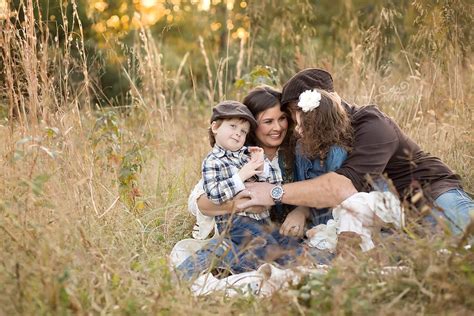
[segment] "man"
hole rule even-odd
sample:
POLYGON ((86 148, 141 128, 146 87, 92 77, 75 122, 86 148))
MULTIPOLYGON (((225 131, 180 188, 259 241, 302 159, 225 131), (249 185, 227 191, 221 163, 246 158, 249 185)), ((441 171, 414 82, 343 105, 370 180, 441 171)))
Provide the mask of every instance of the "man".
MULTIPOLYGON (((436 206, 433 210, 434 215, 446 218, 453 233, 460 234, 470 221, 469 211, 474 208, 474 202, 462 189, 460 178, 449 169, 441 160, 422 151, 420 147, 404 133, 395 122, 374 106, 356 107, 343 102, 344 107, 350 119, 353 130, 353 140, 352 149, 343 165, 337 170, 309 180, 277 186, 264 183, 247 184, 248 193, 250 200, 238 206, 243 209, 256 205, 271 205, 279 203, 320 208, 336 206, 355 193, 376 189, 373 183, 379 183, 385 177, 389 178, 402 198, 413 196, 421 191, 430 203, 436 206), (442 212, 436 211, 438 207, 442 212)), ((333 80, 328 72, 320 69, 310 68, 297 73, 283 87, 281 104, 283 108, 288 107, 292 108, 299 100, 300 95, 306 91, 311 91, 316 88, 334 92, 333 80)))

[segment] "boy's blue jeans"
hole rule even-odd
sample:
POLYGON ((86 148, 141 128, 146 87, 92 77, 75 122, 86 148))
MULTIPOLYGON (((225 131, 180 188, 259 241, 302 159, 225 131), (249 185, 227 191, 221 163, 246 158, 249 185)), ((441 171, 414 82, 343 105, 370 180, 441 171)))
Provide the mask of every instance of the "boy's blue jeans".
POLYGON ((238 254, 245 253, 245 258, 255 263, 256 268, 263 262, 274 261, 281 265, 285 265, 294 260, 294 256, 300 255, 303 249, 300 247, 301 239, 299 238, 285 236, 281 235, 278 228, 272 224, 268 219, 258 220, 246 216, 232 215, 222 215, 216 217, 216 223, 220 234, 228 237, 232 242, 235 247, 238 254), (291 251, 294 255, 289 255, 291 251))
POLYGON ((203 271, 213 266, 217 268, 225 269, 229 270, 233 273, 240 273, 252 269, 246 265, 253 264, 240 259, 234 246, 231 240, 220 238, 214 238, 216 239, 211 239, 207 245, 185 260, 177 267, 177 271, 180 277, 185 280, 190 280, 203 271))
MULTIPOLYGON (((326 159, 322 161, 318 158, 311 160, 300 154, 300 148, 297 146, 295 158, 295 181, 301 181, 311 179, 336 170, 340 168, 347 157, 347 152, 341 147, 335 145, 331 146, 327 155, 326 159)), ((325 224, 330 219, 332 219, 332 214, 331 209, 326 208, 322 209, 311 208, 311 216, 310 221, 313 227, 319 224, 325 224)))
MULTIPOLYGON (((216 218, 219 231, 224 238, 211 240, 208 245, 191 256, 178 266, 177 270, 181 278, 189 280, 203 271, 211 267, 224 269, 236 273, 240 273, 257 269, 263 262, 274 262, 283 266, 287 266, 296 261, 298 257, 302 256, 305 251, 301 243, 301 239, 297 238, 284 236, 280 234, 278 228, 274 226, 267 220, 256 220, 249 217, 236 215, 224 215, 216 218)), ((328 253, 319 253, 315 250, 309 249, 309 253, 314 263, 321 264, 327 264, 332 259, 332 255, 328 253)))
POLYGON ((216 222, 219 233, 225 238, 210 241, 206 247, 200 250, 194 255, 185 260, 177 269, 183 279, 189 280, 195 275, 208 268, 218 268, 229 270, 233 273, 240 273, 257 269, 263 262, 270 261, 274 261, 280 264, 284 265, 294 260, 295 256, 281 253, 290 249, 295 255, 303 250, 299 244, 299 239, 282 236, 276 228, 273 228, 267 220, 257 220, 246 216, 242 216, 233 214, 216 216, 216 222))

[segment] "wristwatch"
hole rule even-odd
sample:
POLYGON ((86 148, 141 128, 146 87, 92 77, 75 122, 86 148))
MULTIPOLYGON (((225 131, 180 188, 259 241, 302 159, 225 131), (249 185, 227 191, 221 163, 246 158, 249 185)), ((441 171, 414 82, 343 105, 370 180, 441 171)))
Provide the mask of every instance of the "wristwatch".
POLYGON ((280 185, 275 185, 271 190, 270 194, 275 204, 277 205, 282 203, 282 198, 284 193, 285 193, 282 186, 280 185))

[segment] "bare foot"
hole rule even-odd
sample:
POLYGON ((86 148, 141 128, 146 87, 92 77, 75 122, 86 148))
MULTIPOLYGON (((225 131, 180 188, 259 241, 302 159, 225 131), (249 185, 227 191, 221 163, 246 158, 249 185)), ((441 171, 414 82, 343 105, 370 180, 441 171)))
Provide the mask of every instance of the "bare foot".
POLYGON ((305 233, 308 239, 310 239, 314 236, 320 231, 321 231, 325 229, 325 225, 317 225, 319 226, 315 226, 310 229, 305 232, 307 233, 305 233))

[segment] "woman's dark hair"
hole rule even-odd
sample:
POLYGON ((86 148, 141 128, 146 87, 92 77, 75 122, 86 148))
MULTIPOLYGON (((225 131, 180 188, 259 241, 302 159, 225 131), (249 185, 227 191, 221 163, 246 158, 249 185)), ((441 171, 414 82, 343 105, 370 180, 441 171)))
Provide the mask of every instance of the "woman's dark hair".
MULTIPOLYGON (((295 144, 293 140, 292 134, 294 123, 293 123, 289 109, 283 109, 280 104, 281 97, 282 95, 280 91, 268 86, 260 86, 251 90, 243 100, 242 103, 247 106, 257 120, 260 113, 276 106, 280 106, 282 111, 286 114, 288 122, 288 129, 285 138, 280 147, 280 154, 283 154, 285 165, 285 175, 292 175, 293 171, 294 153, 295 144)), ((255 135, 255 131, 252 131, 247 138, 247 143, 251 145, 259 145, 259 142, 255 135)))
POLYGON ((255 117, 261 112, 273 107, 277 104, 280 104, 281 95, 283 95, 279 91, 272 88, 268 86, 259 86, 250 91, 244 99, 242 103, 247 106, 254 116, 255 117))

